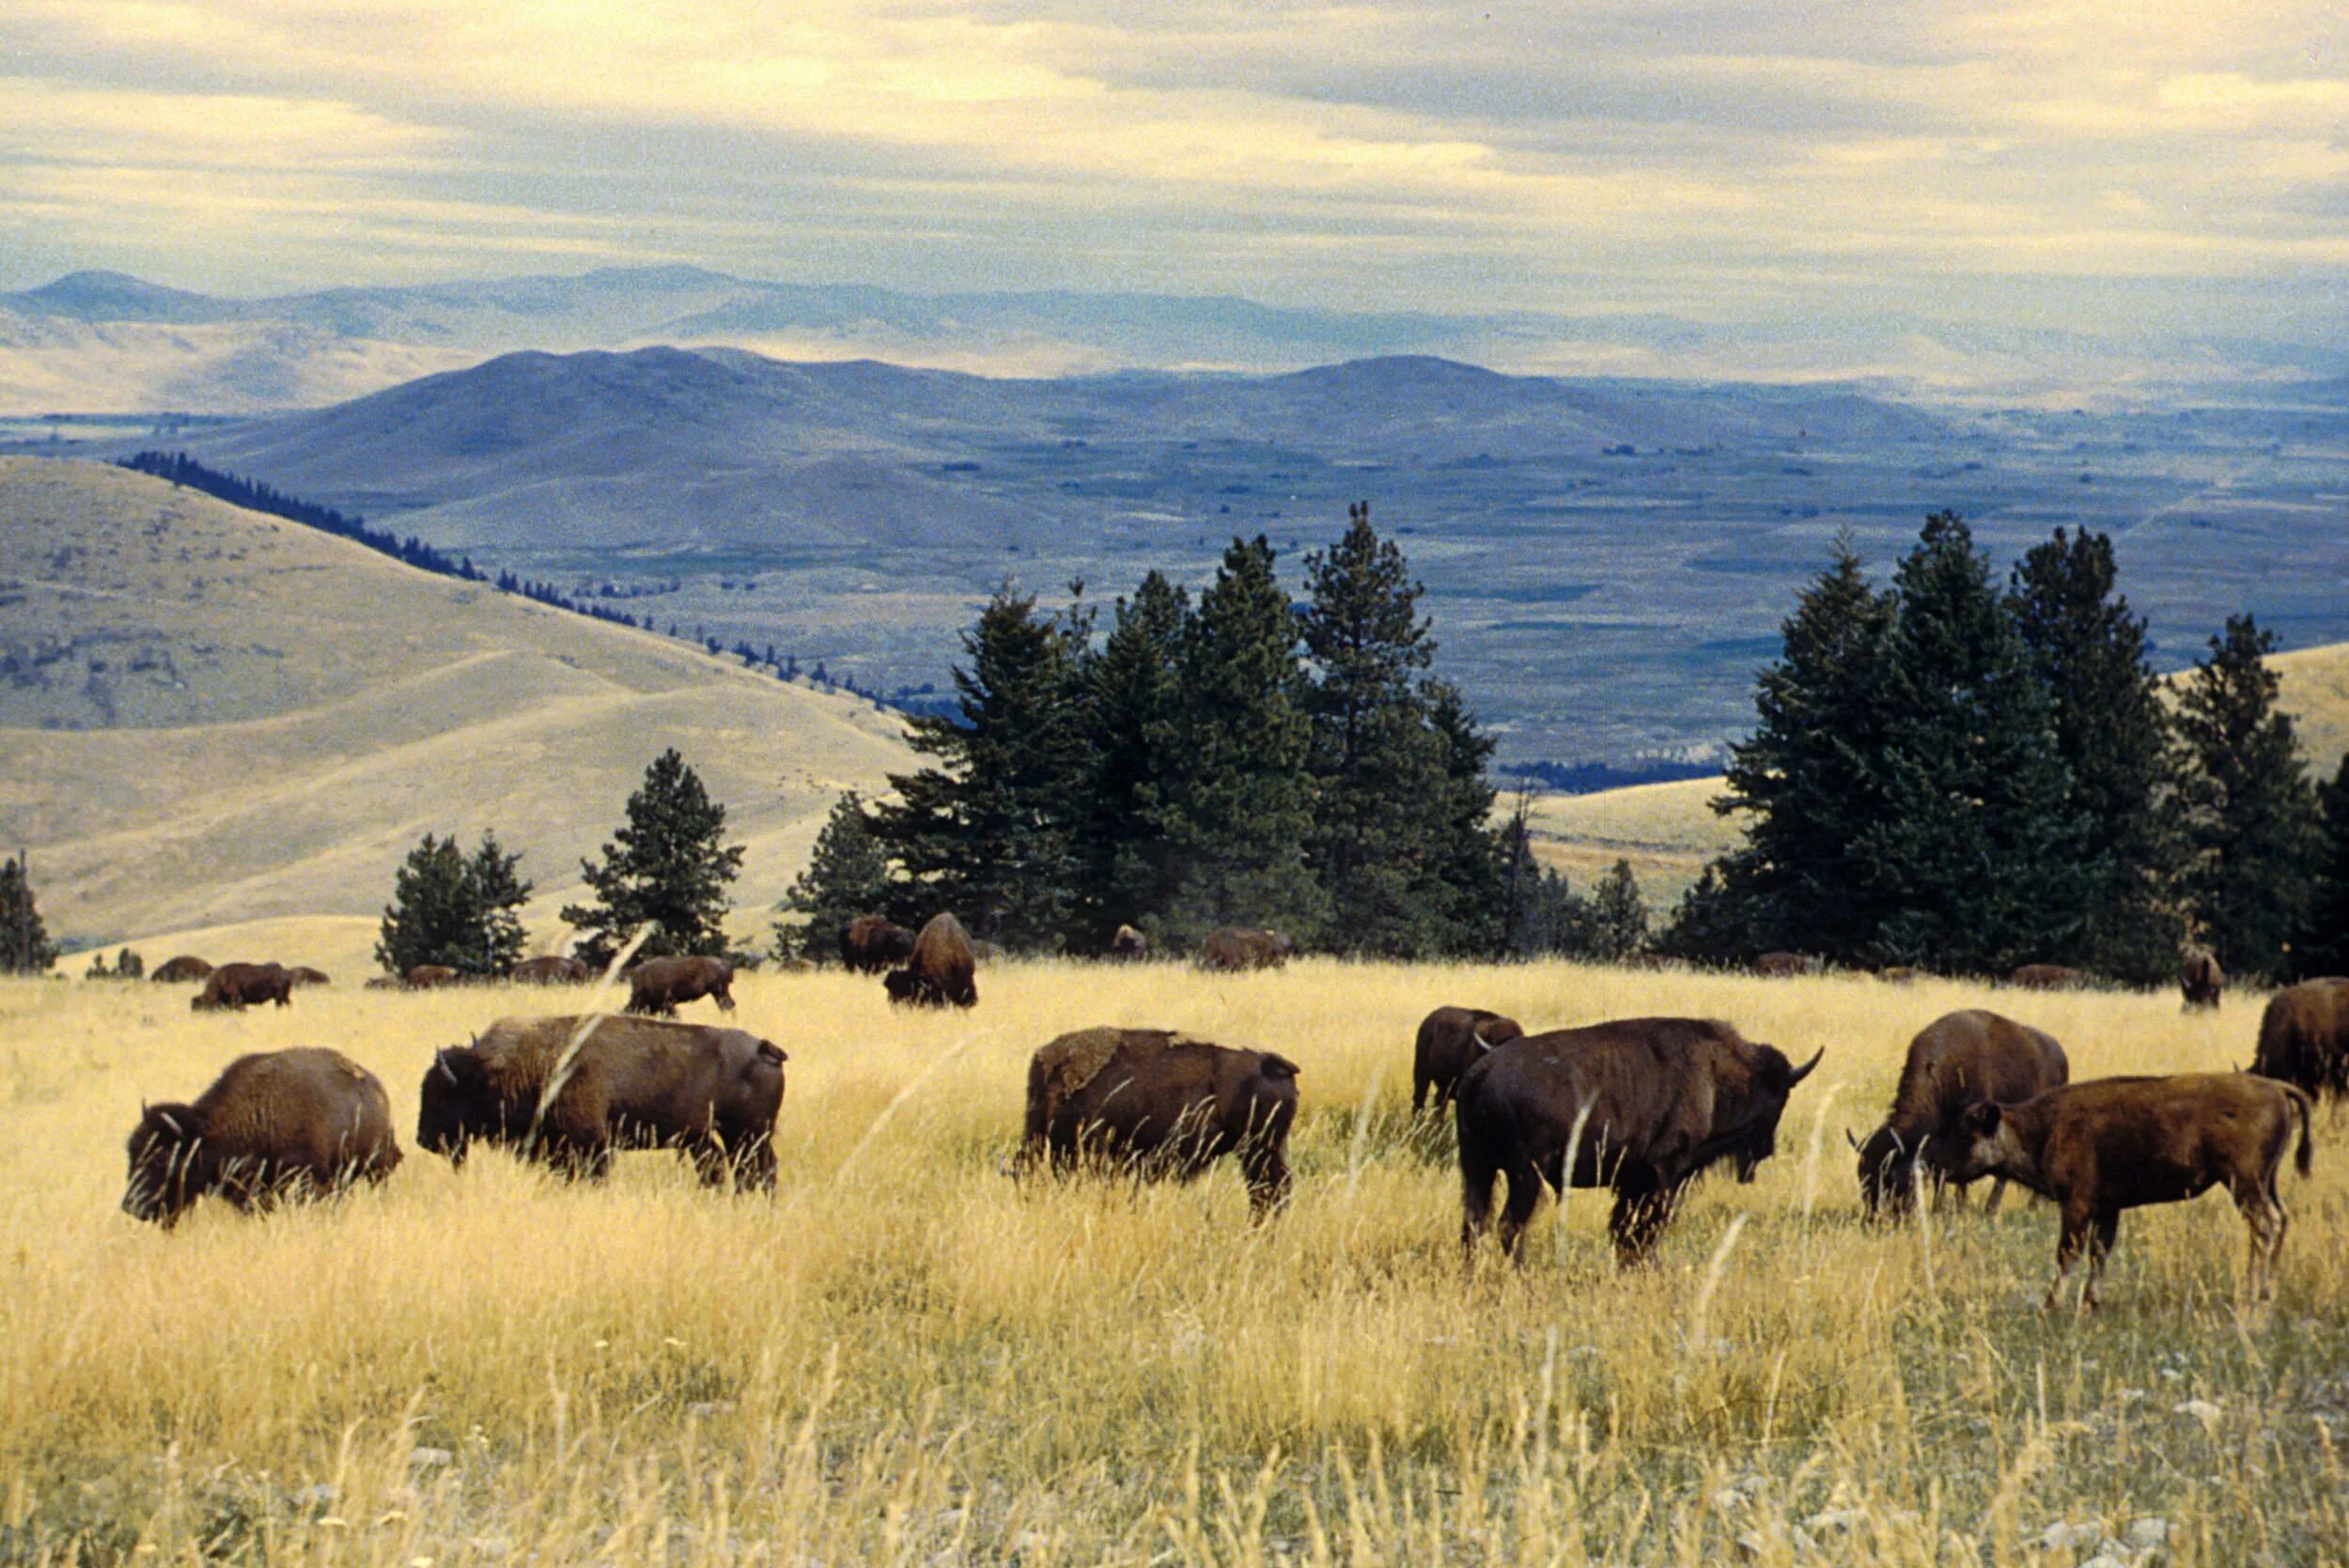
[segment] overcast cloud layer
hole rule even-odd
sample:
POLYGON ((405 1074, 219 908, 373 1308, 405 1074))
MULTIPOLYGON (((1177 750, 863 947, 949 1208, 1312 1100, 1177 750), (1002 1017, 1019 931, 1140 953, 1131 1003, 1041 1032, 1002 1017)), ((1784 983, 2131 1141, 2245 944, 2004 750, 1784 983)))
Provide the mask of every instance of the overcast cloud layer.
POLYGON ((1237 294, 1280 303, 1454 312, 1649 313, 1804 331, 1958 326, 2337 338, 2349 324, 2349 23, 2338 0, 1848 0, 1306 7, 1266 3, 844 5, 829 0, 8 0, 0 30, 0 287, 95 265, 228 294, 682 260, 779 280, 872 282, 916 289, 1066 287, 1237 294))

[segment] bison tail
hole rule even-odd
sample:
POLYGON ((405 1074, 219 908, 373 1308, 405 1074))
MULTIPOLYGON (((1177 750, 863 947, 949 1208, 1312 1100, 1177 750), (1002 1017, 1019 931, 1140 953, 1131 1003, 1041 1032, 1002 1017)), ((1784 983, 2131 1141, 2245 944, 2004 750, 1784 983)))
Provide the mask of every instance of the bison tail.
POLYGON ((2303 1178, 2310 1176, 2312 1169, 2313 1144, 2311 1124, 2311 1101, 2307 1094, 2295 1086, 2287 1089, 2297 1112, 2300 1126, 2300 1140, 2295 1157, 2295 1169, 2303 1178))

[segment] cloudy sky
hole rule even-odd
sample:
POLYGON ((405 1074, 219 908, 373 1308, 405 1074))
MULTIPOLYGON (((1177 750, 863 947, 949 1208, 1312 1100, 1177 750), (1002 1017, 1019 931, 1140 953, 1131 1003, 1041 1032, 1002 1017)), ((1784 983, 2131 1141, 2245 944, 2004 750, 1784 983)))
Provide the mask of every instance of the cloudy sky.
POLYGON ((10 0, 0 10, 0 287, 95 265, 235 294, 677 260, 786 281, 863 281, 915 289, 1058 287, 1209 293, 1341 307, 1670 315, 1703 322, 2170 325, 2292 338, 2349 325, 2349 13, 2338 0, 1722 0, 1296 6, 1271 0, 849 5, 801 0, 10 0))

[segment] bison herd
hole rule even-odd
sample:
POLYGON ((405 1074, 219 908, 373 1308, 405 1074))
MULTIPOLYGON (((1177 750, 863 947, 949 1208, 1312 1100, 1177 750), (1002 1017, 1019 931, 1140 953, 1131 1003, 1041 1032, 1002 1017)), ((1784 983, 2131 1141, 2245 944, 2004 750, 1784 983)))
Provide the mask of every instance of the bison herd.
MULTIPOLYGON (((2071 1080, 2065 1049, 2049 1034, 1981 1008, 1948 1013, 1913 1037, 1886 1118, 1864 1141, 1854 1138, 1861 1211, 1871 1220, 1909 1217, 1921 1190, 1963 1209, 1967 1186, 1989 1178, 1991 1214, 2009 1182, 2053 1202, 2061 1215, 2052 1307, 2084 1255, 2081 1304, 2090 1307, 2123 1210, 2227 1188, 2249 1230, 2248 1292, 2268 1298, 2287 1225, 2277 1182, 2295 1131, 2299 1172, 2310 1169, 2312 1096, 2349 1095, 2349 978, 2293 986, 2268 1002, 2249 1072, 2071 1080)), ((1609 1232, 1623 1265, 1647 1259, 1692 1182, 1724 1163, 1744 1182, 1773 1154, 1789 1096, 1817 1068, 1715 1019, 1644 1017, 1535 1032, 1491 1010, 1446 1005, 1428 1014, 1412 1043, 1413 1111, 1452 1112, 1462 1188, 1461 1247, 1471 1261, 1488 1228, 1512 1258, 1544 1192, 1604 1187, 1614 1196, 1609 1232)), ((417 1142, 459 1165, 475 1141, 506 1147, 568 1176, 599 1178, 621 1149, 677 1149, 708 1184, 771 1190, 786 1053, 745 1031, 668 1021, 679 1004, 706 997, 730 1012, 732 970, 717 958, 659 958, 631 970, 629 1014, 502 1019, 470 1043, 439 1050, 423 1079, 417 1142)), ((1115 1168, 1140 1177, 1188 1179, 1234 1156, 1258 1216, 1279 1207, 1293 1185, 1285 1146, 1299 1109, 1299 1063, 1159 1029, 1094 1028, 1058 1036, 1032 1055, 1018 1172, 1115 1168)), ((339 1052, 311 1048, 240 1058, 194 1103, 146 1107, 130 1140, 126 1212, 168 1225, 205 1192, 247 1209, 386 1177, 401 1160, 381 1083, 339 1052)), ((840 936, 843 962, 883 978, 891 1001, 965 1008, 975 1001, 976 946, 952 914, 940 914, 916 933, 877 920, 853 922, 840 936)), ((205 973, 197 1008, 285 1004, 297 974, 276 964, 226 964, 205 973)), ((1245 969, 1281 962, 1289 947, 1276 933, 1228 931, 1201 953, 1205 965, 1245 969)), ((527 978, 547 984, 586 977, 573 959, 541 959, 527 978)), ((2189 1004, 2219 984, 2214 965, 2187 970, 2189 1004)), ((163 966, 191 978, 195 959, 163 966)))

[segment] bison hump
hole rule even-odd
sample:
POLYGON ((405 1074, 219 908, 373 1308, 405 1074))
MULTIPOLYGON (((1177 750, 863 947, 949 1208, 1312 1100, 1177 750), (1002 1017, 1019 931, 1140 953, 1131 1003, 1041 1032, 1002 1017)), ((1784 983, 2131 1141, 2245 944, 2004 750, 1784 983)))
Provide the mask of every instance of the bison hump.
POLYGON ((1267 1079, 1292 1079, 1298 1077, 1300 1070, 1298 1064, 1280 1055, 1268 1052, 1261 1055, 1261 1072, 1267 1079))
POLYGON ((1037 1050, 1036 1064, 1047 1098, 1057 1106, 1077 1094, 1103 1070, 1135 1032, 1118 1028, 1105 1027, 1076 1032, 1052 1040, 1037 1050))

